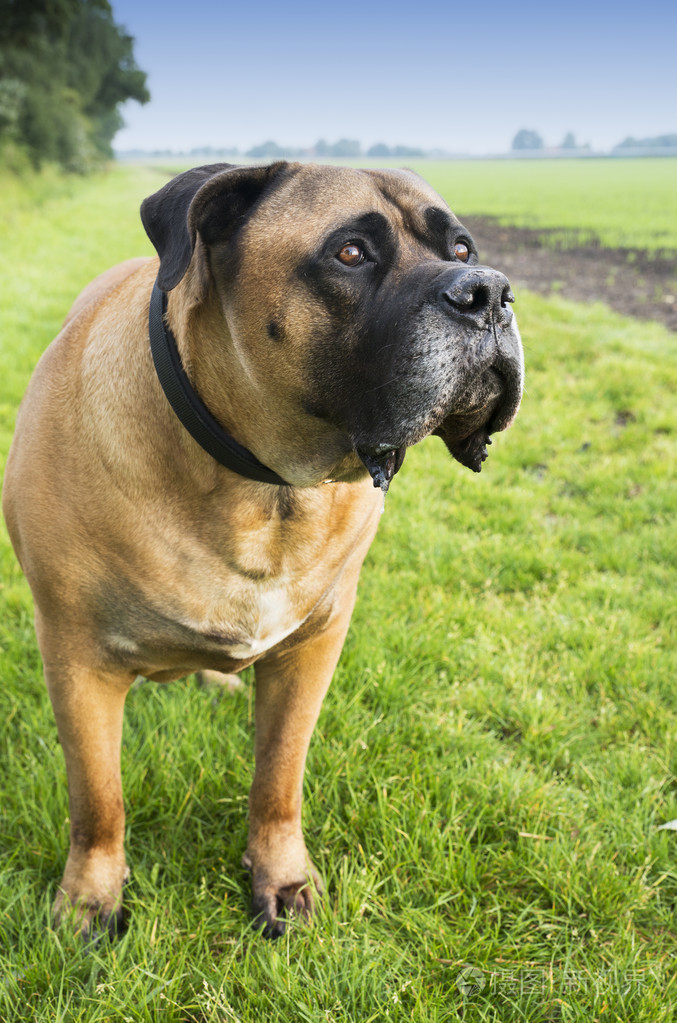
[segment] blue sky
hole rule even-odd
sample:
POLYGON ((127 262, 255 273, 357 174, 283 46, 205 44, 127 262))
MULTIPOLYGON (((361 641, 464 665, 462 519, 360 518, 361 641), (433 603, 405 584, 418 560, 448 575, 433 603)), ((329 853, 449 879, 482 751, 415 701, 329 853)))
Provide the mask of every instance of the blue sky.
POLYGON ((188 149, 203 145, 248 147, 269 138, 294 146, 312 145, 317 139, 358 138, 364 146, 380 141, 479 154, 506 151, 518 128, 535 128, 549 144, 558 144, 568 130, 595 148, 608 148, 627 135, 643 136, 677 132, 677 2, 670 0, 513 3, 490 0, 352 0, 324 2, 252 0, 236 4, 225 0, 111 0, 115 18, 134 37, 137 62, 147 72, 152 101, 143 107, 130 103, 122 110, 127 126, 115 139, 115 148, 188 149))

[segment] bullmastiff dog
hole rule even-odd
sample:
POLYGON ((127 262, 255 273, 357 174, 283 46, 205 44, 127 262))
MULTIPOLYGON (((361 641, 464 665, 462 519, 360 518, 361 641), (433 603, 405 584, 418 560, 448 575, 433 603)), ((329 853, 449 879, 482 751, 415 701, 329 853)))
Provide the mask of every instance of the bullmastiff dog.
POLYGON ((99 276, 78 298, 62 330, 40 359, 21 408, 4 484, 4 511, 13 544, 34 596, 37 635, 66 764, 70 798, 70 851, 54 909, 56 919, 69 917, 85 937, 115 931, 123 922, 122 891, 127 875, 119 749, 125 696, 137 676, 165 683, 194 672, 236 673, 255 664, 255 774, 249 798, 249 831, 244 863, 251 870, 254 916, 270 937, 282 934, 287 914, 309 915, 322 884, 307 851, 301 827, 302 778, 309 742, 348 629, 360 568, 377 528, 386 490, 410 446, 435 433, 458 461, 479 472, 491 434, 508 428, 520 404, 524 368, 507 277, 480 263, 471 236, 434 191, 412 172, 349 169, 278 162, 268 166, 209 165, 181 174, 143 202, 140 215, 160 258, 134 259, 99 276))

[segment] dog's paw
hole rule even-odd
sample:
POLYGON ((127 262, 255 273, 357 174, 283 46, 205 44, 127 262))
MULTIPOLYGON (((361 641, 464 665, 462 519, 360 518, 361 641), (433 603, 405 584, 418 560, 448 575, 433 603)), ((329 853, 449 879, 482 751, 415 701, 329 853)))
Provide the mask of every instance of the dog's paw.
POLYGON ((243 855, 242 865, 252 873, 252 906, 253 926, 262 931, 264 937, 274 939, 282 936, 285 932, 287 923, 294 919, 306 921, 312 916, 322 892, 322 883, 319 875, 310 861, 306 861, 305 871, 298 880, 281 882, 274 880, 262 870, 258 870, 253 864, 250 853, 243 855))
POLYGON ((80 880, 80 884, 74 879, 68 866, 52 908, 53 927, 65 926, 71 929, 84 941, 89 944, 97 943, 106 937, 113 939, 124 934, 127 928, 127 916, 123 904, 123 892, 129 881, 130 871, 124 864, 121 873, 121 880, 113 886, 108 879, 107 885, 95 886, 90 878, 88 883, 80 880))
POLYGON ((88 898, 72 899, 61 889, 55 901, 52 912, 53 924, 55 928, 65 926, 73 930, 81 940, 88 944, 96 944, 106 937, 112 940, 123 935, 127 928, 127 920, 121 897, 116 903, 111 903, 109 899, 104 902, 88 898))
POLYGON ((262 931, 264 937, 274 939, 284 935, 287 921, 296 917, 305 920, 309 919, 315 907, 314 897, 309 880, 273 890, 255 892, 252 899, 253 926, 262 931))

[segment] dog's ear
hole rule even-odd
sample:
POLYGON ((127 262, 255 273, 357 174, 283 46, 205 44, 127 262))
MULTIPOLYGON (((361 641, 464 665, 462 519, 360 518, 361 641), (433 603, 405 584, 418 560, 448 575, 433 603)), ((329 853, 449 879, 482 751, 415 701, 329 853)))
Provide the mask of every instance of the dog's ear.
POLYGON ((197 231, 207 245, 225 240, 240 227, 256 203, 281 171, 289 165, 282 161, 263 167, 245 167, 222 163, 197 167, 174 178, 160 190, 144 200, 141 206, 141 218, 145 229, 160 257, 158 284, 163 291, 170 291, 181 281, 190 263, 195 246, 197 231))

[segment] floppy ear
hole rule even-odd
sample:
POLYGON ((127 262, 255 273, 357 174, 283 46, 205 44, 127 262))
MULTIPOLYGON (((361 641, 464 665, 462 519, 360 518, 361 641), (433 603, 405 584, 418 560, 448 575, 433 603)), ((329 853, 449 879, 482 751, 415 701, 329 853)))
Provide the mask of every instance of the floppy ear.
POLYGON ((264 167, 244 167, 223 163, 198 167, 177 176, 161 189, 146 199, 141 206, 141 218, 145 229, 160 257, 158 284, 162 291, 170 291, 181 281, 191 261, 198 230, 205 244, 224 241, 238 228, 272 181, 288 164, 283 161, 264 167))

